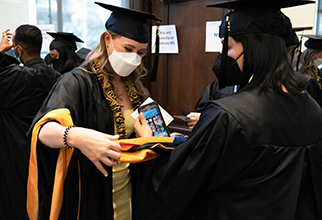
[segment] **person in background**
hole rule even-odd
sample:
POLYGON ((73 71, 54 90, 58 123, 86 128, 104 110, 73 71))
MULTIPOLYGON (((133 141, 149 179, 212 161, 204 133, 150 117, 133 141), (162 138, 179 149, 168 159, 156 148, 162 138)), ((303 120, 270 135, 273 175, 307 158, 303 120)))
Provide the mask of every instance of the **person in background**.
MULTIPOLYGON (((226 81, 226 87, 219 89, 219 79, 214 80, 211 84, 209 84, 203 94, 198 101, 195 108, 193 112, 191 112, 186 116, 185 120, 190 130, 192 130, 195 125, 198 121, 201 113, 203 109, 209 100, 216 100, 227 96, 237 92, 239 86, 240 80, 240 76, 237 74, 231 74, 226 81)), ((289 58, 289 62, 294 70, 298 59, 298 54, 299 40, 295 30, 292 30, 292 35, 284 39, 285 44, 289 58)), ((306 89, 308 92, 316 101, 321 100, 321 95, 318 88, 316 81, 313 77, 307 75, 303 75, 296 71, 295 74, 299 77, 306 81, 308 85, 306 89)), ((286 19, 290 21, 288 17, 284 15, 286 19)), ((320 102, 317 103, 321 106, 320 102)), ((218 62, 218 60, 215 61, 218 62)))
POLYGON ((314 86, 309 86, 307 90, 317 102, 320 106, 321 108, 322 106, 322 82, 321 78, 322 74, 320 69, 318 67, 322 62, 322 36, 320 35, 307 35, 308 39, 304 44, 307 48, 302 54, 300 58, 299 65, 299 72, 305 75, 312 77, 314 80, 314 86))
MULTIPOLYGON (((316 79, 312 76, 311 75, 303 74, 298 71, 294 71, 295 75, 306 82, 307 84, 306 90, 311 96, 320 106, 321 108, 322 104, 322 95, 321 90, 318 84, 316 79)), ((296 66, 298 62, 299 57, 298 56, 299 53, 298 48, 300 43, 297 35, 293 29, 293 31, 292 36, 288 38, 284 39, 288 54, 289 58, 289 60, 294 70, 296 69, 296 66)))
POLYGON ((43 59, 39 58, 42 44, 42 35, 40 30, 34 26, 25 24, 18 27, 12 35, 9 29, 2 32, 2 36, 0 44, 0 158, 0 219, 25 219, 26 209, 26 193, 29 158, 30 140, 26 135, 32 121, 50 90, 61 74, 46 65, 43 59), (10 50, 12 47, 15 55, 23 65, 17 63, 7 59, 4 53, 10 50))
MULTIPOLYGON (((215 65, 227 69, 221 73, 221 77, 240 71, 241 77, 240 89, 234 94, 214 101, 209 101, 202 112, 199 120, 184 143, 173 149, 170 156, 161 156, 153 160, 147 172, 140 196, 138 219, 147 219, 188 220, 192 219, 215 220, 292 220, 296 219, 315 220, 322 220, 322 110, 310 95, 305 91, 306 83, 296 77, 288 59, 284 39, 292 34, 291 24, 283 15, 280 8, 295 6, 306 3, 314 3, 314 1, 276 0, 249 1, 237 0, 214 3, 210 6, 230 9, 223 19, 220 27, 219 36, 223 45, 222 60, 215 65)), ((144 122, 144 117, 139 117, 135 123, 144 122)))
POLYGON ((100 6, 113 12, 105 23, 106 31, 100 36, 100 41, 87 56, 85 62, 79 67, 63 75, 53 88, 52 92, 47 98, 37 115, 31 128, 33 132, 32 137, 33 142, 29 170, 27 208, 30 220, 56 218, 60 215, 63 219, 120 220, 131 220, 135 209, 140 187, 141 175, 145 164, 131 164, 117 161, 120 157, 120 145, 113 140, 135 137, 134 128, 134 118, 130 115, 149 95, 147 89, 142 85, 141 78, 145 71, 141 60, 147 54, 149 39, 149 27, 147 19, 161 21, 152 14, 102 3, 94 2, 100 6), (55 170, 68 170, 64 178, 55 175, 55 170), (65 158, 70 158, 67 162, 59 163, 65 158), (55 163, 63 165, 55 169, 55 163), (62 158, 58 155, 70 155, 62 158))
POLYGON ((63 74, 70 71, 76 67, 78 67, 84 60, 76 53, 77 47, 76 42, 80 42, 82 43, 84 42, 72 33, 60 32, 47 32, 47 34, 48 34, 54 38, 50 45, 50 53, 46 56, 45 60, 49 66, 50 64, 54 69, 63 74))

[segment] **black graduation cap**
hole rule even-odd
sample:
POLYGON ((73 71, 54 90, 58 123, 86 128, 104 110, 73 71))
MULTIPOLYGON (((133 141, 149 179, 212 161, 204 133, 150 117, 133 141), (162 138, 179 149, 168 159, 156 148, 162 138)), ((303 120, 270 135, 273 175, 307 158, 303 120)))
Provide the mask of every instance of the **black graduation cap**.
MULTIPOLYGON (((298 27, 294 28, 293 26, 293 32, 291 37, 284 39, 286 47, 292 46, 296 46, 298 49, 298 57, 296 63, 296 71, 298 71, 298 69, 300 58, 302 53, 301 51, 302 43, 303 33, 300 38, 299 40, 299 36, 295 33, 297 32, 312 29, 312 27, 298 27)), ((294 51, 292 53, 292 58, 293 60, 294 51)))
POLYGON ((300 44, 298 36, 294 30, 292 30, 292 33, 290 37, 286 38, 284 38, 285 45, 286 47, 293 46, 297 46, 295 47, 299 46, 299 42, 300 44))
POLYGON ((135 10, 102 3, 98 2, 94 2, 107 10, 113 11, 109 18, 106 22, 105 26, 107 30, 136 41, 140 43, 149 43, 149 27, 146 19, 158 21, 162 21, 154 15, 150 13, 135 10))
POLYGON ((286 47, 293 46, 298 46, 296 47, 300 46, 300 42, 301 43, 297 34, 296 33, 296 32, 312 29, 312 27, 298 27, 294 28, 294 26, 292 30, 292 35, 289 37, 284 39, 286 47))
POLYGON ((308 40, 304 43, 306 44, 304 44, 307 48, 312 49, 322 50, 322 35, 305 35, 303 36, 308 38, 308 40))
MULTIPOLYGON (((230 28, 229 35, 235 35, 249 33, 266 33, 276 35, 283 37, 290 36, 291 34, 291 23, 288 17, 283 14, 279 9, 283 8, 301 5, 311 3, 315 3, 315 1, 307 0, 233 0, 226 2, 218 2, 207 6, 210 7, 218 7, 222 8, 235 9, 234 11, 229 14, 230 28)), ((223 37, 225 28, 225 22, 222 23, 220 30, 220 37, 223 37)))
POLYGON ((215 7, 232 9, 236 9, 237 7, 241 7, 253 5, 256 5, 264 7, 274 7, 283 8, 297 6, 304 5, 310 3, 315 3, 315 1, 309 0, 232 0, 228 1, 223 1, 217 2, 213 4, 208 5, 207 7, 215 7))
POLYGON ((223 19, 219 31, 219 37, 225 37, 223 48, 223 54, 221 72, 220 76, 218 78, 220 84, 220 88, 227 86, 225 77, 227 56, 228 46, 228 36, 232 36, 237 35, 253 33, 264 33, 281 36, 285 39, 291 36, 292 32, 292 26, 289 18, 282 13, 280 9, 283 8, 302 5, 310 3, 315 3, 315 1, 307 0, 227 0, 229 1, 217 2, 206 6, 211 7, 227 8, 229 11, 223 19))
POLYGON ((79 42, 84 43, 84 42, 72 33, 62 32, 47 32, 47 34, 48 34, 54 38, 50 45, 50 50, 59 49, 57 48, 66 47, 70 47, 75 50, 77 49, 76 42, 79 42))
POLYGON ((109 18, 105 24, 106 30, 120 35, 136 41, 140 43, 149 43, 149 28, 147 20, 153 20, 158 21, 157 25, 155 57, 153 69, 151 75, 151 82, 154 82, 156 79, 157 70, 158 66, 159 48, 159 38, 160 34, 159 27, 159 23, 162 20, 153 14, 136 10, 125 8, 120 7, 108 4, 98 2, 94 2, 107 10, 113 11, 109 18))
POLYGON ((301 40, 299 40, 299 38, 298 34, 295 33, 298 32, 306 30, 312 29, 312 27, 293 27, 292 30, 292 35, 289 37, 284 39, 286 47, 293 46, 298 46, 296 47, 300 46, 303 35, 301 35, 301 40))
POLYGON ((76 53, 77 55, 83 59, 85 59, 87 55, 91 50, 83 47, 84 48, 79 49, 76 53))
POLYGON ((296 32, 307 30, 310 30, 314 27, 311 26, 309 27, 293 27, 293 30, 296 32))

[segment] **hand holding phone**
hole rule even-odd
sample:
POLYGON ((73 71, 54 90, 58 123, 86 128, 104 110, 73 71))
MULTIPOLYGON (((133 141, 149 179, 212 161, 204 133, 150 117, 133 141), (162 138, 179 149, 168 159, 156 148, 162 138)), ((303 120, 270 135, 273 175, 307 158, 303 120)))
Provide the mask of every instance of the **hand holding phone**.
POLYGON ((160 110, 157 103, 156 102, 152 102, 145 105, 139 107, 138 111, 143 113, 146 119, 148 124, 151 128, 153 133, 153 136, 156 137, 170 136, 166 126, 160 110))

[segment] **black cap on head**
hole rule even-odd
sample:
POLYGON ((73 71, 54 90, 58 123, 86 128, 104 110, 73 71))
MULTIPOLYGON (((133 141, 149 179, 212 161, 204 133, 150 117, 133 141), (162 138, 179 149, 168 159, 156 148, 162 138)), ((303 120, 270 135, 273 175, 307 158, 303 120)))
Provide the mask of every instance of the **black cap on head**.
POLYGON ((300 43, 298 35, 297 36, 296 32, 312 29, 312 27, 300 27, 294 28, 293 26, 292 35, 290 37, 286 38, 284 38, 285 43, 286 47, 293 46, 299 46, 300 43))
POLYGON ((322 50, 322 35, 304 35, 304 37, 308 37, 309 39, 304 43, 306 44, 304 44, 307 48, 312 49, 322 50))
POLYGON ((80 42, 84 43, 84 42, 72 33, 62 32, 47 32, 47 34, 48 34, 54 38, 50 45, 50 50, 59 49, 57 48, 66 47, 70 47, 75 50, 77 49, 76 42, 80 42))
POLYGON ((140 43, 149 43, 149 29, 147 19, 155 20, 158 21, 162 21, 154 15, 150 13, 129 9, 115 6, 98 2, 94 2, 107 10, 113 11, 109 18, 106 22, 105 26, 107 30, 136 41, 140 43))
POLYGON ((265 7, 274 7, 283 8, 297 6, 304 5, 310 3, 315 3, 315 1, 311 0, 229 0, 225 1, 223 1, 217 2, 213 4, 208 5, 207 7, 216 7, 223 8, 236 9, 237 7, 241 7, 255 5, 265 7))
POLYGON ((299 44, 299 40, 297 35, 293 29, 292 34, 290 37, 286 38, 284 38, 285 45, 286 47, 295 46, 297 47, 299 44))

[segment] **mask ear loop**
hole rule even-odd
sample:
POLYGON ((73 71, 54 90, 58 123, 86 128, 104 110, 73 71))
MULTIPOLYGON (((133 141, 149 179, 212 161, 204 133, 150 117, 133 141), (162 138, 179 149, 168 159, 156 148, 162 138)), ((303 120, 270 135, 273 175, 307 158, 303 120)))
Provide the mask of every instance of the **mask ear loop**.
MULTIPOLYGON (((19 56, 18 54, 17 58, 19 61, 20 62, 22 61, 20 59, 21 55, 19 52, 19 56)), ((20 45, 17 45, 14 47, 14 51, 18 46, 20 45)))
POLYGON ((244 50, 235 60, 236 61, 244 54, 244 50))

